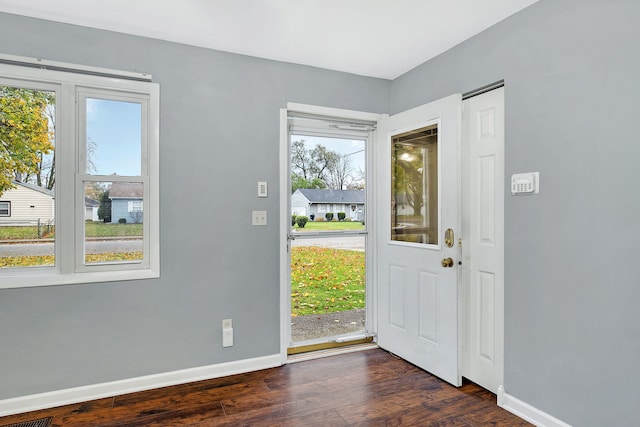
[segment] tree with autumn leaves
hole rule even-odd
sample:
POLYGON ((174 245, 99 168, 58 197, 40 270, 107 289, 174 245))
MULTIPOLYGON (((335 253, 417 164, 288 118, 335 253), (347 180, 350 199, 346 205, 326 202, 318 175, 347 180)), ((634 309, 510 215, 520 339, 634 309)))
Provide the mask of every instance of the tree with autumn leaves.
POLYGON ((0 86, 0 195, 9 189, 14 188, 13 181, 18 174, 26 176, 35 176, 38 185, 52 189, 54 184, 54 164, 49 165, 49 175, 43 180, 42 174, 45 168, 44 163, 46 157, 54 152, 54 127, 52 109, 55 102, 55 94, 51 92, 19 88, 0 86))

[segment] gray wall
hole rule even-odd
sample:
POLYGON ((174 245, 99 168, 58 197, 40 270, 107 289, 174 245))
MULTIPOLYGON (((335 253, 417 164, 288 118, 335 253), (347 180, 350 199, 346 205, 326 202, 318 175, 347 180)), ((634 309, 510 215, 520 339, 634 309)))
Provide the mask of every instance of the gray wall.
POLYGON ((640 182, 640 107, 640 3, 636 0, 543 0, 392 82, 392 113, 453 93, 468 91, 500 79, 505 79, 506 124, 506 177, 519 172, 540 171, 540 195, 520 198, 506 194, 505 319, 505 386, 506 392, 574 426, 640 426, 640 399, 635 387, 640 381, 640 308, 640 263, 638 259, 640 232, 640 193, 634 186, 640 182))
POLYGON ((506 83, 506 174, 540 170, 541 194, 534 197, 506 197, 506 392, 574 426, 638 426, 637 362, 640 358, 640 263, 636 261, 640 226, 640 196, 633 186, 638 180, 640 114, 635 101, 640 98, 640 3, 635 0, 543 0, 392 82, 377 80, 0 14, 0 52, 153 73, 162 86, 161 137, 161 242, 162 278, 157 280, 0 291, 0 399, 57 389, 270 354, 278 353, 278 233, 273 221, 278 213, 277 185, 278 109, 288 101, 380 112, 396 112, 456 92, 464 92, 502 78, 506 83), (233 316, 236 345, 228 350, 220 348, 219 320, 233 316), (265 228, 249 228, 251 209, 268 209, 272 225, 265 228), (272 196, 266 200, 255 199, 256 180, 269 180, 272 196), (179 206, 200 199, 205 209, 182 210, 179 206), (212 201, 221 199, 234 209, 221 209, 212 201), (253 269, 242 268, 250 260, 253 269))
POLYGON ((153 280, 7 290, 0 291, 0 399, 280 353, 278 196, 279 111, 288 101, 375 112, 388 111, 389 81, 224 53, 165 42, 8 15, 0 13, 0 52, 118 69, 150 72, 161 86, 160 162, 161 279, 153 280), (221 348, 221 320, 230 317, 234 322, 234 347, 221 348), (268 210, 270 223, 267 227, 251 227, 251 210, 268 210), (269 181, 269 199, 257 199, 257 181, 269 181))

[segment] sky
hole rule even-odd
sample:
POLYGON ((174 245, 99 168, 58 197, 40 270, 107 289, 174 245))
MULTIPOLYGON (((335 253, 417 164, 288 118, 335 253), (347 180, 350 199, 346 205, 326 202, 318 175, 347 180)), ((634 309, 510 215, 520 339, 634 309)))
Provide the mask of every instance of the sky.
POLYGON ((305 140, 305 146, 311 149, 318 145, 322 145, 329 150, 337 153, 350 159, 353 170, 352 175, 358 176, 360 170, 364 172, 366 170, 365 165, 366 161, 365 150, 365 140, 354 140, 337 138, 333 138, 309 136, 291 135, 291 141, 305 140))
POLYGON ((91 98, 87 98, 87 121, 86 126, 87 138, 94 143, 94 152, 90 156, 96 169, 87 171, 94 175, 110 175, 115 174, 123 176, 141 176, 141 104, 135 103, 91 98))

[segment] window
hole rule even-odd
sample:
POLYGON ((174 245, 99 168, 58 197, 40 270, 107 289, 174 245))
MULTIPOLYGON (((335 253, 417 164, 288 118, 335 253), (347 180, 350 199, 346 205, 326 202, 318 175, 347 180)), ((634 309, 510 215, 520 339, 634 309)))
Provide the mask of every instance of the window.
POLYGON ((11 215, 11 202, 7 201, 0 201, 0 217, 10 217, 11 215))
MULTIPOLYGON (((24 206, 15 205, 12 220, 24 230, 35 229, 34 238, 43 240, 51 249, 48 255, 29 254, 21 260, 0 245, 0 287, 13 287, 139 279, 159 276, 158 149, 159 88, 157 84, 124 74, 119 78, 0 64, 0 124, 18 124, 14 129, 24 129, 33 122, 37 125, 19 138, 13 138, 7 156, 1 156, 4 173, 0 175, 0 196, 14 192, 16 203, 24 201, 24 206), (104 238, 118 245, 105 245, 104 238), (92 211, 91 215, 86 214, 88 205, 92 211)), ((0 202, 0 217, 11 215, 11 202, 0 202)), ((117 71, 105 70, 105 75, 115 75, 117 71)))
POLYGON ((129 213, 138 212, 142 212, 142 200, 137 200, 139 201, 129 201, 128 204, 128 211, 129 213))
POLYGON ((397 241, 434 245, 438 243, 438 128, 436 124, 394 136, 392 140, 392 157, 391 236, 392 240, 397 241))

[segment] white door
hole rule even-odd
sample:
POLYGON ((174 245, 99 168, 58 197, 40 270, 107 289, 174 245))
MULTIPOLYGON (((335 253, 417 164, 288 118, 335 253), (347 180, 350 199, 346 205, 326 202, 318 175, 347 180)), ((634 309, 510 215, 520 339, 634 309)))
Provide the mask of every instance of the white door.
POLYGON ((458 368, 458 290, 457 285, 459 210, 458 184, 461 113, 461 95, 454 95, 389 117, 379 121, 378 128, 376 193, 377 219, 378 345, 454 385, 461 385, 461 378, 458 368))
POLYGON ((463 375, 496 394, 503 383, 504 349, 504 131, 504 87, 464 100, 463 122, 464 126, 463 163, 470 174, 463 174, 463 249, 462 278, 467 318, 465 324, 467 333, 463 355, 463 375))

